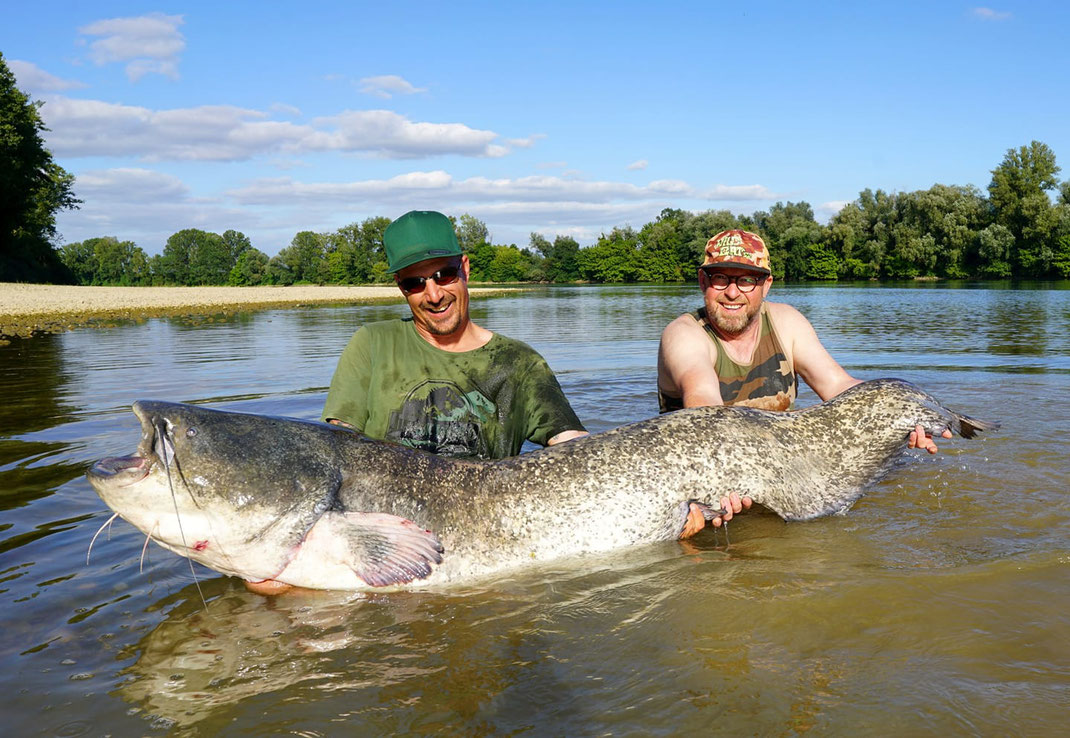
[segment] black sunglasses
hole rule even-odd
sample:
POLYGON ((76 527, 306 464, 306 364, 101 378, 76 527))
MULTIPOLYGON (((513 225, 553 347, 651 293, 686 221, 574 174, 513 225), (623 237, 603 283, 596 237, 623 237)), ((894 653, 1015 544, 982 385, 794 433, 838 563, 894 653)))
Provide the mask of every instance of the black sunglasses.
POLYGON ((711 286, 715 289, 721 291, 726 290, 728 286, 734 282, 741 293, 748 293, 754 290, 760 281, 764 281, 764 277, 749 275, 730 276, 704 267, 700 267, 706 274, 711 286))
POLYGON ((434 280, 437 285, 442 286, 450 285, 457 281, 460 275, 461 269, 460 265, 451 265, 442 268, 427 277, 421 276, 406 277, 399 279, 397 283, 402 291, 406 294, 417 294, 423 291, 428 280, 434 280))

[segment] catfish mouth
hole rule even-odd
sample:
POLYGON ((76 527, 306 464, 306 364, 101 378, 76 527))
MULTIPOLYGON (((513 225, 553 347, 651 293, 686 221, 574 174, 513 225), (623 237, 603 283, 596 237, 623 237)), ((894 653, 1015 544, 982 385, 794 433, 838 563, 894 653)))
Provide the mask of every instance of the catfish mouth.
POLYGON ((94 464, 88 472, 89 479, 118 487, 125 487, 143 480, 160 460, 157 449, 173 457, 173 447, 166 435, 166 420, 154 418, 141 400, 133 404, 133 411, 142 424, 142 433, 138 447, 134 455, 103 458, 94 464))
POLYGON ((124 487, 137 483, 147 476, 151 468, 150 462, 142 456, 126 456, 124 457, 109 457, 102 459, 92 466, 88 473, 90 479, 119 487, 124 487))

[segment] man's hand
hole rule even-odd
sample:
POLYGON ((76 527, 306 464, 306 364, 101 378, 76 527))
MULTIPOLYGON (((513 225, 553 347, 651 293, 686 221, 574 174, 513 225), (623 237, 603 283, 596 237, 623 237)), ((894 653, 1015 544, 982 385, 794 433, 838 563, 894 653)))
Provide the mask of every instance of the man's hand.
MULTIPOLYGON (((719 515, 713 515, 710 520, 714 527, 719 527, 744 509, 749 509, 752 505, 752 499, 748 497, 742 497, 734 492, 729 495, 721 498, 720 502, 723 513, 719 515)), ((684 539, 694 536, 705 527, 707 520, 707 513, 712 512, 709 507, 692 501, 689 507, 687 520, 679 538, 684 539)))
MULTIPOLYGON (((938 448, 930 435, 927 435, 923 427, 919 424, 910 434, 908 438, 908 448, 917 448, 925 450, 932 454, 937 453, 938 448)), ((953 437, 950 430, 946 430, 941 434, 943 438, 950 439, 953 437)))
POLYGON ((250 591, 257 594, 270 596, 285 593, 295 588, 291 585, 287 584, 270 579, 259 582, 244 581, 246 588, 250 591))

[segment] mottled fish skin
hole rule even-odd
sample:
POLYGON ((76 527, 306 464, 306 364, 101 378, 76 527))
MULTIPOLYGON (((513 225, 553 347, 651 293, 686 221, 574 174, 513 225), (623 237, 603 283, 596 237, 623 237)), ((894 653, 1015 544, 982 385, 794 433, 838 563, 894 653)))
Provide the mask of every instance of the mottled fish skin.
MULTIPOLYGON (((442 554, 401 566, 419 586, 461 580, 541 561, 676 538, 682 528, 689 499, 719 506, 719 497, 733 491, 748 496, 787 520, 806 520, 845 510, 906 453, 906 435, 919 424, 936 437, 947 428, 967 438, 999 426, 952 412, 921 390, 902 380, 886 379, 861 383, 826 403, 800 411, 781 413, 738 407, 707 407, 678 411, 516 457, 488 462, 455 460, 376 441, 336 426, 158 402, 139 402, 134 407, 145 428, 138 454, 152 460, 155 428, 170 427, 175 469, 171 483, 184 515, 203 516, 194 527, 220 533, 203 551, 174 540, 174 502, 161 483, 162 465, 154 463, 144 482, 125 483, 122 501, 103 473, 89 477, 105 502, 164 545, 220 571, 245 577, 286 579, 287 566, 311 528, 326 511, 392 515, 429 532, 442 554), (131 505, 154 511, 149 519, 130 509, 131 505)), ((373 584, 343 577, 322 582, 289 581, 301 587, 356 588, 373 584)), ((404 545, 406 552, 432 550, 413 537, 404 545)))

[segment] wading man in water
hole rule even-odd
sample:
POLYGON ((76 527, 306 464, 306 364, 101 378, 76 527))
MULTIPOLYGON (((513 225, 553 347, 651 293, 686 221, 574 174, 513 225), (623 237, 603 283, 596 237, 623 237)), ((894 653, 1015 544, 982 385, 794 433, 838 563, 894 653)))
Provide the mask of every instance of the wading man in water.
POLYGON ((411 311, 411 317, 363 325, 354 335, 340 357, 322 415, 324 421, 345 425, 376 439, 383 439, 437 454, 470 458, 495 459, 518 454, 525 440, 547 446, 587 434, 544 359, 527 345, 476 325, 469 317, 469 259, 460 249, 451 221, 440 212, 411 210, 386 228, 383 239, 390 270, 411 311))
MULTIPOLYGON (((470 319, 468 283, 470 268, 468 257, 462 253, 451 221, 440 212, 411 210, 390 224, 382 235, 388 266, 411 311, 411 317, 365 324, 355 332, 338 361, 321 418, 327 422, 348 427, 375 439, 386 440, 432 453, 462 458, 497 459, 518 454, 526 439, 544 447, 588 435, 568 402, 556 378, 543 358, 526 344, 480 327, 470 319)), ((246 585, 260 594, 277 594, 291 587, 270 580, 246 585)))
MULTIPOLYGON (((720 232, 707 241, 704 262, 697 271, 705 305, 692 313, 679 316, 664 329, 658 352, 658 394, 660 412, 709 405, 740 405, 782 412, 793 408, 800 376, 824 402, 862 381, 851 377, 822 346, 810 322, 796 309, 786 304, 765 301, 773 282, 766 245, 758 235, 741 229, 720 232)), ((936 453, 938 447, 919 425, 909 436, 907 445, 936 453)), ((730 511, 750 507, 751 500, 732 494, 730 511)), ((703 526, 701 519, 692 514, 684 536, 703 526)))

